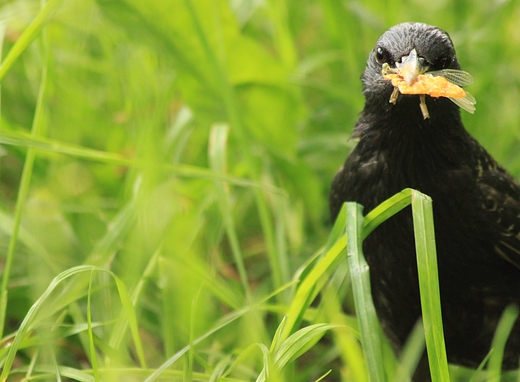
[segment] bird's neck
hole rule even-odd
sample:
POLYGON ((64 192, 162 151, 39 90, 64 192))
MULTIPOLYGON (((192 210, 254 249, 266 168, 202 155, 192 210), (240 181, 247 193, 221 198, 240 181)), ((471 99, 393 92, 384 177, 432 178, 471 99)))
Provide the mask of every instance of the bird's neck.
POLYGON ((469 158, 464 158, 463 153, 467 152, 468 134, 462 124, 458 107, 446 99, 427 99, 430 118, 424 119, 419 107, 418 97, 409 97, 394 105, 387 105, 382 111, 380 105, 378 110, 367 102, 362 115, 358 121, 355 134, 360 138, 360 142, 374 158, 384 158, 387 164, 399 171, 406 169, 413 171, 435 171, 441 168, 459 166, 463 162, 467 162, 469 158))

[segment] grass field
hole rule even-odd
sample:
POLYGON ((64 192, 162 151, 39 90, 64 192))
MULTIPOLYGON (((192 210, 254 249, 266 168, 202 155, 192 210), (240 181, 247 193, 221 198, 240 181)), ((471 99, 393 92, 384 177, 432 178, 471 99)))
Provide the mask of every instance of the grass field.
MULTIPOLYGON (((429 200, 408 191, 365 220, 352 204, 333 230, 327 207, 328 190, 333 176, 355 143, 348 140, 363 103, 359 78, 376 39, 389 27, 402 21, 423 21, 448 30, 455 44, 462 67, 476 78, 469 91, 478 99, 474 116, 463 112, 466 128, 514 175, 520 179, 520 93, 520 3, 516 0, 471 1, 201 0, 5 0, 0 2, 0 35, 2 47, 0 122, 0 231, 1 263, 0 306, 0 380, 157 381, 318 381, 350 381, 399 381, 413 365, 426 341, 420 327, 412 336, 405 358, 397 361, 379 331, 368 300, 367 281, 359 246, 366 233, 394 210, 415 201, 424 230, 429 230, 429 200), (344 222, 348 215, 349 240, 346 244, 344 222), (347 260, 345 245, 355 256, 347 260)), ((497 381, 500 377, 500 350, 490 357, 491 372, 478 374, 454 367, 449 370, 451 381, 497 381)), ((438 380, 448 381, 441 342, 431 343, 438 350, 438 380)), ((496 349, 507 336, 508 323, 515 311, 505 314, 502 334, 497 337, 496 349)), ((434 261, 432 248, 425 248, 418 261, 434 261)), ((423 283, 431 299, 435 303, 435 284, 423 283)), ((440 330, 433 304, 433 330, 440 330)))

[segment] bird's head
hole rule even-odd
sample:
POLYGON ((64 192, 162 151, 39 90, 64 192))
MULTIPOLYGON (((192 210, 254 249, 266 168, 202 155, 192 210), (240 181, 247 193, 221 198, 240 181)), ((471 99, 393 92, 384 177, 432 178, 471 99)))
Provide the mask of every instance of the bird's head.
MULTIPOLYGON (((413 85, 419 75, 430 72, 446 69, 461 70, 456 54, 454 46, 448 34, 439 28, 421 23, 404 23, 392 27, 381 36, 369 56, 365 72, 362 77, 364 93, 368 108, 377 107, 383 110, 390 111, 393 106, 400 112, 404 108, 408 108, 412 105, 418 105, 419 97, 415 95, 401 95, 395 106, 389 104, 389 100, 394 88, 391 82, 383 78, 382 70, 384 65, 391 70, 398 70, 409 85, 413 85)), ((446 99, 435 99, 436 103, 446 104, 449 110, 457 110, 456 106, 446 99)), ((417 106, 415 106, 413 113, 419 113, 417 106)))

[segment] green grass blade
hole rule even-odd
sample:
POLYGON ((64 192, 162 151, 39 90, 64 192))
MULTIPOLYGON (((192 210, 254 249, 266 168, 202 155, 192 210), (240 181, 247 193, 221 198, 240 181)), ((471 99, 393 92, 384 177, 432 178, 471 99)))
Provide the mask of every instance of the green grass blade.
POLYGON ((293 334, 281 344, 275 355, 274 359, 277 367, 280 370, 302 354, 315 344, 323 335, 327 331, 334 328, 340 327, 342 325, 328 324, 314 324, 299 330, 293 334))
MULTIPOLYGON (((490 358, 492 351, 491 349, 486 356, 475 370, 473 373, 469 382, 474 382, 481 381, 481 374, 480 374, 487 364, 490 358)), ((520 377, 520 372, 519 375, 520 377)))
MULTIPOLYGON (((253 351, 259 348, 262 354, 262 359, 264 367, 258 378, 265 374, 269 375, 270 369, 270 358, 269 356, 270 352, 268 348, 263 344, 259 343, 255 343, 250 345, 245 349, 237 356, 232 364, 226 370, 222 372, 221 378, 224 379, 230 374, 247 358, 248 358, 253 351)), ((226 362, 230 364, 231 356, 225 358, 226 362)), ((221 381, 221 379, 218 380, 221 381)))
POLYGON ((449 374, 443 330, 441 310, 437 264, 432 204, 431 198, 417 191, 412 190, 412 208, 419 280, 420 293, 426 343, 432 381, 449 381, 449 374))
POLYGON ((504 312, 499 322, 491 345, 492 351, 489 359, 488 372, 488 382, 499 382, 501 379, 502 364, 506 343, 509 336, 519 314, 518 306, 508 306, 504 312))
MULTIPOLYGON (((119 154, 82 147, 76 146, 39 136, 34 136, 24 133, 4 130, 0 132, 0 144, 19 147, 33 148, 42 152, 54 154, 58 153, 63 155, 80 158, 103 163, 134 168, 143 168, 146 164, 141 161, 124 156, 119 154)), ((166 171, 181 177, 205 179, 210 180, 220 180, 237 186, 254 189, 254 188, 277 195, 285 196, 285 191, 275 186, 246 179, 239 177, 226 174, 217 173, 203 167, 184 164, 179 164, 161 163, 160 168, 166 171)))
POLYGON ((60 382, 62 381, 61 376, 60 369, 59 371, 59 366, 56 359, 56 355, 52 348, 49 351, 51 357, 53 369, 53 373, 55 377, 56 382, 60 382))
POLYGON ((90 359, 91 364, 95 380, 100 380, 97 359, 96 351, 95 342, 92 323, 92 307, 91 303, 92 287, 92 282, 94 271, 92 270, 90 274, 88 289, 87 300, 87 319, 89 343, 90 359))
MULTIPOLYGON (((325 324, 321 323, 308 326, 297 331, 290 336, 282 343, 274 347, 272 345, 269 351, 272 356, 274 351, 274 361, 276 368, 275 375, 281 375, 279 372, 288 364, 293 361, 312 347, 323 335, 326 331, 343 326, 338 324, 325 324)), ((269 363, 264 360, 264 368, 260 374, 256 381, 259 382, 270 380, 269 363)), ((284 321, 281 322, 280 326, 283 326, 284 321)))
POLYGON ((96 268, 92 266, 79 266, 67 270, 61 273, 53 279, 49 286, 36 302, 33 304, 20 325, 17 333, 9 349, 0 378, 1 380, 5 380, 9 374, 15 358, 16 353, 20 347, 20 344, 32 329, 32 325, 38 313, 46 307, 47 300, 53 291, 66 279, 83 272, 90 271, 96 268))
POLYGON ((128 325, 130 329, 138 358, 140 363, 143 368, 146 368, 146 363, 144 353, 144 348, 140 338, 138 325, 134 306, 128 293, 125 285, 121 279, 111 272, 108 273, 116 280, 116 285, 121 303, 124 311, 126 320, 128 321, 128 325))
POLYGON ((400 355, 400 361, 393 379, 394 382, 399 382, 409 380, 413 374, 418 364, 424 350, 425 342, 424 329, 422 324, 422 320, 416 323, 412 332, 408 338, 403 350, 400 355))
POLYGON ((383 202, 367 214, 364 220, 363 239, 365 239, 375 228, 395 214, 411 204, 412 189, 407 188, 396 194, 383 202))
MULTIPOLYGON (((65 377, 69 380, 81 382, 93 382, 100 381, 95 379, 95 377, 89 374, 89 372, 65 366, 59 366, 58 371, 59 375, 65 377)), ((34 372, 40 374, 40 375, 25 379, 23 381, 29 381, 36 380, 34 381, 45 380, 56 380, 55 375, 51 375, 56 373, 53 365, 39 365, 34 368, 34 372), (46 378, 42 378, 42 373, 49 374, 46 378)), ((27 367, 22 367, 17 369, 13 370, 12 374, 19 373, 23 373, 27 371, 27 367)))
POLYGON ((372 299, 370 284, 369 268, 362 254, 363 217, 362 210, 362 206, 352 202, 346 202, 347 213, 346 222, 347 232, 347 248, 354 299, 361 337, 361 341, 367 362, 371 382, 385 382, 385 373, 380 338, 381 332, 372 299))
POLYGON ((344 250, 346 246, 346 240, 344 238, 337 241, 316 264, 300 284, 289 308, 286 315, 287 321, 280 339, 285 340, 294 330, 294 329, 301 320, 305 311, 310 305, 317 293, 323 285, 320 280, 333 266, 345 258, 345 254, 344 250))
MULTIPOLYGON (((250 296, 249 279, 244 262, 243 255, 240 247, 239 240, 232 214, 232 209, 229 197, 228 189, 224 183, 220 182, 215 182, 216 191, 218 204, 224 224, 226 232, 231 248, 232 253, 240 278, 242 285, 243 291, 246 297, 247 301, 250 301, 250 296)), ((218 173, 225 173, 227 169, 226 153, 227 147, 227 142, 229 131, 229 126, 224 124, 217 124, 212 127, 211 132, 209 148, 208 147, 211 168, 218 173)))
MULTIPOLYGON (((234 134, 238 139, 247 168, 251 179, 255 180, 260 179, 260 171, 256 159, 252 154, 250 140, 240 111, 240 107, 235 90, 230 81, 222 63, 211 45, 197 14, 195 7, 192 0, 185 0, 186 7, 191 16, 194 28, 204 51, 213 77, 217 82, 220 92, 220 96, 224 105, 229 123, 233 128, 234 134)), ((258 190, 254 190, 255 201, 271 267, 273 281, 275 288, 279 288, 287 281, 285 275, 286 268, 284 262, 285 258, 278 253, 275 238, 274 230, 271 224, 272 218, 265 195, 258 190)), ((222 31, 215 27, 214 32, 219 37, 222 31)), ((219 15, 217 10, 214 16, 218 19, 219 15)), ((224 43, 220 39, 219 44, 224 43)))
POLYGON ((49 0, 41 10, 37 16, 23 33, 8 53, 3 63, 0 68, 0 82, 2 82, 5 76, 18 58, 38 35, 46 24, 65 0, 49 0))
MULTIPOLYGON (((10 238, 0 287, 0 337, 4 332, 5 321, 8 298, 8 286, 14 259, 15 250, 17 245, 23 212, 29 191, 36 154, 35 150, 29 149, 27 152, 20 182, 19 191, 17 196, 12 234, 10 238)), ((43 129, 44 116, 46 105, 44 101, 46 96, 48 67, 47 46, 46 39, 42 37, 43 43, 42 43, 44 62, 41 70, 41 74, 35 113, 34 113, 31 131, 31 135, 36 137, 40 136, 43 129)), ((8 63, 9 54, 0 69, 0 83, 2 78, 2 69, 8 70, 12 62, 8 63)), ((42 10, 42 13, 49 8, 50 3, 58 3, 53 0, 42 10)), ((14 50, 17 45, 15 45, 10 53, 14 50)), ((34 36, 31 35, 31 41, 34 36)))
MULTIPOLYGON (((37 301, 32 306, 22 322, 6 356, 4 365, 0 379, 5 379, 9 374, 17 352, 21 347, 22 342, 33 329, 34 324, 37 320, 38 315, 53 306, 49 302, 49 298, 59 285, 69 278, 85 272, 91 272, 95 271, 108 273, 115 280, 120 299, 132 334, 138 358, 142 365, 146 367, 143 347, 139 335, 137 322, 134 309, 124 283, 113 273, 104 269, 94 266, 85 265, 71 268, 61 273, 53 279, 47 288, 37 301)), ((89 326, 92 327, 92 322, 89 326)))
MULTIPOLYGON (((228 315, 223 321, 192 342, 196 345, 212 335, 221 329, 232 323, 245 314, 250 311, 250 308, 245 308, 228 315)), ((189 349, 189 344, 170 357, 163 363, 150 375, 143 382, 151 382, 157 380, 161 375, 164 372, 173 364, 185 354, 186 354, 189 349)))

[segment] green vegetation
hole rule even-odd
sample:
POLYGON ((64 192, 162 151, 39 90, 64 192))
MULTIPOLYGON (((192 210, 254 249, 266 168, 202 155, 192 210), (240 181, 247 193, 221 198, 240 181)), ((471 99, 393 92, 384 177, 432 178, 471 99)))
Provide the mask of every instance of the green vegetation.
MULTIPOLYGON (((348 140, 363 102, 359 78, 368 55, 379 35, 390 26, 410 19, 440 26, 452 35, 463 68, 476 78, 469 91, 477 98, 477 113, 463 115, 467 128, 504 165, 520 179, 519 130, 520 42, 518 1, 449 1, 221 0, 0 0, 0 36, 2 43, 0 131, 0 242, 1 250, 0 319, 2 380, 155 381, 312 381, 319 380, 367 381, 369 374, 397 382, 413 368, 424 343, 436 352, 437 375, 447 375, 439 329, 434 271, 420 275, 432 321, 425 319, 426 337, 421 326, 413 333, 402 360, 396 360, 381 334, 370 307, 366 270, 359 250, 361 240, 384 219, 410 203, 416 203, 418 238, 425 246, 419 261, 432 261, 428 199, 407 190, 364 219, 355 204, 347 206, 334 228, 328 219, 327 196, 331 179, 355 143, 348 140), (344 221, 348 220, 350 256, 347 262, 344 221), (353 311, 362 307, 359 324, 353 311)), ((490 361, 490 375, 450 368, 451 380, 497 380, 500 376, 501 349, 517 311, 505 313, 490 361)))

